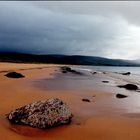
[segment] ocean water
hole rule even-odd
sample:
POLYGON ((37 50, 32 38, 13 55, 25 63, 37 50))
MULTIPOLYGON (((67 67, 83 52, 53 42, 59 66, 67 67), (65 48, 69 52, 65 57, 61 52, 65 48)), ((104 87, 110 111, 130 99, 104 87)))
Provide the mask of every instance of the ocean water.
POLYGON ((140 75, 140 67, 126 67, 112 66, 77 66, 73 68, 84 70, 87 71, 92 71, 96 70, 94 71, 107 72, 119 72, 117 73, 126 72, 131 72, 132 74, 136 74, 140 75))
POLYGON ((127 83, 138 84, 136 85, 140 86, 140 67, 126 67, 110 66, 76 66, 76 67, 74 66, 73 68, 82 72, 82 71, 85 72, 93 72, 95 71, 99 73, 105 72, 109 74, 108 76, 110 76, 117 80, 118 79, 119 79, 127 83), (128 76, 120 74, 121 73, 126 73, 124 72, 128 72, 132 73, 128 76))

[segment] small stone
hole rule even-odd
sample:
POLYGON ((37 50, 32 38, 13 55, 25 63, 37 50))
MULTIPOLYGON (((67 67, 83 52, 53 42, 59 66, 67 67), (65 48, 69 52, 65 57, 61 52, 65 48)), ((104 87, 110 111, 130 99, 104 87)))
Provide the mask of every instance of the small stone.
POLYGON ((109 83, 109 81, 101 81, 104 83, 109 83))
POLYGON ((86 102, 90 102, 90 100, 88 99, 84 99, 86 98, 82 99, 82 101, 86 102))
POLYGON ((116 94, 116 97, 119 98, 124 98, 128 97, 128 96, 121 94, 116 94))
POLYGON ((97 72, 90 72, 93 74, 97 74, 97 72))
POLYGON ((125 72, 127 73, 120 73, 123 75, 130 75, 132 73, 129 72, 125 72))

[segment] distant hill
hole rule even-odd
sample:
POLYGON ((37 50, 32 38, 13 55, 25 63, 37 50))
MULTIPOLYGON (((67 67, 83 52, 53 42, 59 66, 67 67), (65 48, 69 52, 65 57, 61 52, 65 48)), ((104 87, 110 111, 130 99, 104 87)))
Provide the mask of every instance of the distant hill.
POLYGON ((116 59, 111 59, 99 57, 91 56, 72 55, 42 55, 30 54, 18 53, 0 52, 0 62, 5 62, 26 63, 48 63, 61 64, 65 64, 82 65, 88 65, 105 66, 140 66, 140 63, 139 63, 135 61, 126 60, 116 59))

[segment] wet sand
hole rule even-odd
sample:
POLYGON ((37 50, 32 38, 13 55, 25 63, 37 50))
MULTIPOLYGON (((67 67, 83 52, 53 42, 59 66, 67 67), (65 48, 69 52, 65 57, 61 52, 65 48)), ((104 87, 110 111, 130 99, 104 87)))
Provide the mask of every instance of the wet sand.
POLYGON ((0 140, 12 140, 10 139, 18 140, 46 140, 44 139, 53 140, 61 140, 65 139, 72 140, 93 140, 91 139, 99 140, 140 140, 140 104, 139 102, 140 96, 138 92, 130 92, 123 89, 116 88, 116 85, 125 82, 118 78, 114 80, 114 76, 110 75, 98 74, 92 77, 95 79, 89 79, 91 75, 87 78, 88 77, 77 77, 77 79, 75 75, 68 74, 70 75, 61 74, 59 70, 59 65, 30 64, 22 64, 4 63, 0 63, 0 140), (46 130, 41 130, 33 128, 27 126, 11 125, 5 117, 5 114, 16 108, 23 106, 34 101, 51 98, 52 97, 60 98, 65 101, 70 107, 74 115, 71 125, 62 126, 46 130), (4 76, 7 71, 12 71, 14 70, 21 73, 25 75, 25 78, 17 79, 11 79, 4 76), (114 95, 118 92, 128 95, 128 98, 122 99, 117 99, 114 95), (77 87, 76 86, 69 86, 65 88, 65 82, 68 85, 73 82, 74 85, 81 80, 84 83, 79 83, 77 87), (83 102, 82 99, 87 98, 92 102, 83 102), (110 83, 102 83, 101 80, 110 80, 110 83), (89 82, 86 86, 85 91, 83 85, 88 82, 89 82), (56 84, 61 81, 62 86, 56 84), (82 85, 80 89, 80 84, 82 85), (79 81, 75 80, 79 79, 79 81), (41 84, 45 83, 45 85, 41 84))

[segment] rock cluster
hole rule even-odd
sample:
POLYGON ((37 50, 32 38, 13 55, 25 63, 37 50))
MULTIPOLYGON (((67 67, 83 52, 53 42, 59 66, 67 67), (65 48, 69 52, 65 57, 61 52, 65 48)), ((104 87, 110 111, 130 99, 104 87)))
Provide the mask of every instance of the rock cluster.
POLYGON ((65 66, 63 66, 62 68, 61 66, 62 73, 68 73, 69 72, 70 73, 82 75, 82 73, 78 71, 74 70, 69 67, 65 66))
POLYGON ((13 111, 12 111, 8 114, 7 115, 8 120, 12 123, 17 124, 22 124, 27 125, 38 128, 44 129, 57 126, 63 124, 68 124, 70 123, 72 118, 72 114, 67 105, 62 100, 55 98, 51 98, 53 99, 50 99, 42 101, 38 101, 24 106, 13 111))

